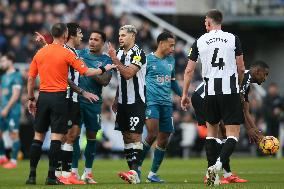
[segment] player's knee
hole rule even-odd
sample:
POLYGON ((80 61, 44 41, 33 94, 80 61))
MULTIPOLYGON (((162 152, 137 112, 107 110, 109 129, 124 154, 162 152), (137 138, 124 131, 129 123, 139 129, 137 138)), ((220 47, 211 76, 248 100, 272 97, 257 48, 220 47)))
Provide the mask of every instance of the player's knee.
POLYGON ((166 148, 168 143, 168 139, 164 139, 157 141, 157 146, 163 149, 165 149, 166 148))
POLYGON ((136 133, 124 132, 123 135, 123 139, 125 143, 132 143, 141 141, 141 134, 136 133))
POLYGON ((156 140, 157 136, 158 135, 148 133, 146 140, 149 144, 151 144, 156 140))
POLYGON ((240 130, 240 126, 238 125, 230 125, 226 126, 226 135, 229 136, 233 136, 237 138, 239 138, 240 130))
POLYGON ((51 133, 51 140, 55 140, 62 141, 64 135, 63 134, 55 133, 51 133))
POLYGON ((45 136, 45 135, 46 134, 42 133, 35 132, 34 139, 35 140, 43 141, 45 136))

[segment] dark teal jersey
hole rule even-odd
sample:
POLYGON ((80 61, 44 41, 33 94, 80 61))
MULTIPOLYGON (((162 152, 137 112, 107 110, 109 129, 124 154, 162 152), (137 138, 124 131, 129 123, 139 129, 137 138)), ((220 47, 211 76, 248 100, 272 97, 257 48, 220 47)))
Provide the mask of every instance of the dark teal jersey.
POLYGON ((146 80, 146 100, 147 106, 156 104, 163 105, 172 105, 172 95, 171 82, 174 77, 175 79, 175 60, 173 56, 166 56, 165 58, 161 59, 155 56, 154 53, 152 53, 148 55, 147 56, 146 80))
MULTIPOLYGON (((110 57, 105 54, 99 55, 90 54, 90 53, 89 49, 85 49, 77 51, 79 56, 85 63, 89 68, 99 68, 100 66, 104 66, 108 64, 112 64, 112 61, 110 57)), ((95 81, 92 77, 80 76, 79 81, 79 87, 87 91, 97 95, 99 98, 99 100, 95 103, 102 103, 102 98, 101 96, 102 92, 102 88, 103 86, 95 81)), ((79 102, 84 103, 91 103, 83 97, 81 96, 79 96, 79 102)), ((109 71, 109 74, 111 74, 111 71, 109 71)))
MULTIPOLYGON (((0 109, 5 107, 8 103, 12 95, 13 88, 16 87, 22 90, 23 82, 23 80, 20 72, 18 71, 16 71, 12 73, 6 73, 2 76, 1 83, 2 94, 1 103, 0 109)), ((19 97, 19 98, 10 111, 20 111, 21 107, 21 97, 19 97)))

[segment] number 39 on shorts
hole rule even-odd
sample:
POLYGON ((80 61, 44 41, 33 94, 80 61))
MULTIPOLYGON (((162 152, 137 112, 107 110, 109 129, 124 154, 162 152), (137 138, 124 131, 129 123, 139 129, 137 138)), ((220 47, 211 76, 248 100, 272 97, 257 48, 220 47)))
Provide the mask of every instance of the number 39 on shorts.
POLYGON ((129 129, 134 131, 135 129, 135 125, 136 127, 139 122, 139 117, 130 117, 130 123, 131 129, 129 129))

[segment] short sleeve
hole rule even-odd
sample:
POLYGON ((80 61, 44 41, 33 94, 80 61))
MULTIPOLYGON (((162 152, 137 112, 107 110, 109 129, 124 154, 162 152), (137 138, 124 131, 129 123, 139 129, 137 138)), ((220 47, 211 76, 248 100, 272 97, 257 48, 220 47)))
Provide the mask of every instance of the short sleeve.
POLYGON ((235 45, 236 49, 235 50, 235 56, 239 56, 243 55, 243 52, 241 43, 239 37, 235 35, 235 45))
POLYGON ((81 74, 79 75, 83 75, 88 69, 88 68, 82 60, 72 52, 71 51, 67 54, 66 59, 67 61, 70 66, 71 66, 81 74))
POLYGON ((141 69, 142 65, 144 65, 146 62, 146 56, 143 50, 141 49, 134 51, 133 56, 131 56, 131 64, 135 65, 136 66, 140 69, 141 69))
POLYGON ((35 77, 33 78, 37 77, 38 73, 38 69, 37 65, 36 60, 37 55, 35 55, 30 65, 29 74, 27 74, 31 77, 35 77))
POLYGON ((23 80, 21 75, 19 71, 17 71, 17 74, 13 82, 13 87, 16 86, 17 87, 21 87, 23 84, 23 80))
POLYGON ((245 91, 244 98, 246 102, 249 102, 248 93, 249 95, 250 89, 250 85, 245 91))
POLYGON ((176 76, 175 72, 175 68, 174 67, 171 74, 171 78, 174 79, 176 76))
POLYGON ((188 58, 191 60, 196 62, 198 58, 199 54, 197 45, 197 41, 195 41, 191 47, 189 51, 188 58))

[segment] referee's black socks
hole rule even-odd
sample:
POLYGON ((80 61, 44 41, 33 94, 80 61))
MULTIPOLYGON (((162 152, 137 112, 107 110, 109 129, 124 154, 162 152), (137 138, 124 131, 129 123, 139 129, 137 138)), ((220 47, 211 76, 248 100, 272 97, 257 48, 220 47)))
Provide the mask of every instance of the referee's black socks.
POLYGON ((42 146, 43 142, 39 140, 36 140, 34 139, 31 145, 30 150, 30 173, 29 177, 36 177, 36 170, 38 163, 39 162, 42 151, 42 146))
POLYGON ((58 160, 60 156, 61 148, 61 141, 59 140, 51 140, 49 154, 49 166, 48 177, 52 179, 56 179, 55 174, 55 170, 57 166, 58 168, 58 160))

